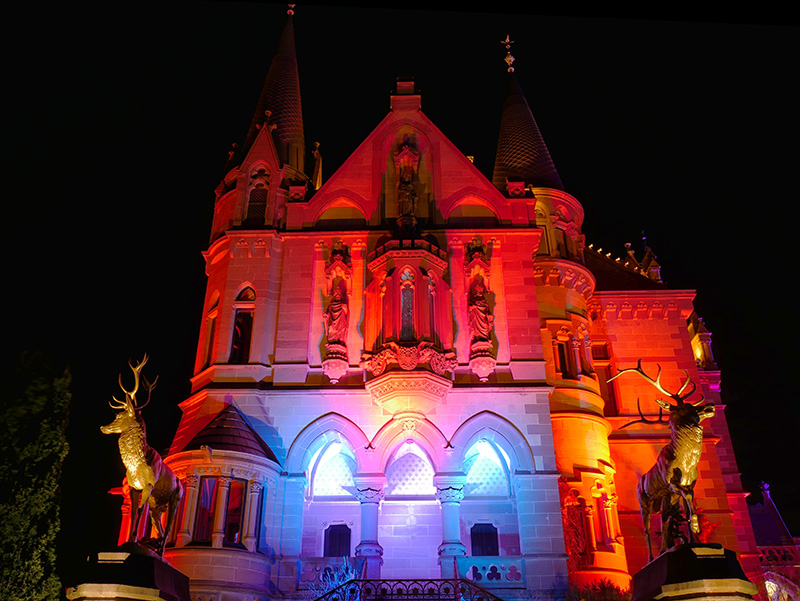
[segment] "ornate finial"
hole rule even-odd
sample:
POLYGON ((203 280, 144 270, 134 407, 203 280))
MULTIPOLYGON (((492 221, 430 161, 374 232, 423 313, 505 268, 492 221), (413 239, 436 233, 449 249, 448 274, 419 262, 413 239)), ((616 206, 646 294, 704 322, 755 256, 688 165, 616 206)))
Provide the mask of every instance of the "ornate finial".
POLYGON ((508 72, 514 72, 513 63, 516 60, 510 52, 511 45, 515 42, 511 40, 509 35, 507 35, 505 40, 501 41, 501 42, 505 47, 507 51, 507 55, 504 59, 508 66, 508 72))
POLYGON ((289 9, 288 7, 287 13, 289 16, 293 16, 294 14, 294 9, 296 5, 297 4, 288 4, 289 9))

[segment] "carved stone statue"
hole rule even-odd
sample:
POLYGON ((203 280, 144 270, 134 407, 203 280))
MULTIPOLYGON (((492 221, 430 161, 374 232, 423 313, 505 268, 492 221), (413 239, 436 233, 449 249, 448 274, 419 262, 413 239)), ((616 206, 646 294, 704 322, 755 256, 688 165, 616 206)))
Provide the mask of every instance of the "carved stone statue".
POLYGON ((398 186, 398 204, 400 216, 414 216, 416 211, 417 197, 416 191, 414 187, 413 176, 413 172, 408 170, 403 173, 398 186))
POLYGON ((344 287, 344 283, 341 280, 334 288, 331 300, 324 314, 325 328, 328 344, 347 344, 347 338, 349 322, 349 307, 347 293, 344 287))
POLYGON ((685 371, 686 379, 677 393, 671 393, 664 389, 660 383, 661 369, 660 365, 655 379, 649 377, 643 370, 639 359, 637 368, 624 369, 614 376, 608 382, 626 373, 637 373, 651 383, 661 392, 674 400, 675 406, 660 399, 654 399, 660 407, 658 420, 649 420, 644 417, 639 406, 640 418, 621 427, 624 428, 636 423, 644 423, 669 425, 672 439, 660 452, 655 465, 641 477, 637 487, 637 494, 644 526, 649 558, 653 559, 650 534, 650 517, 652 512, 661 510, 662 535, 661 554, 672 547, 680 540, 687 541, 687 536, 682 535, 682 524, 688 523, 688 542, 694 543, 696 534, 700 532, 699 521, 694 508, 693 491, 698 475, 697 467, 702 451, 703 428, 701 421, 715 415, 714 404, 701 405, 703 398, 693 404, 686 401, 697 389, 685 371), (669 422, 663 421, 663 410, 669 411, 669 422), (685 394, 681 393, 691 384, 691 389, 685 394))
POLYGON ((477 276, 470 287, 468 301, 468 323, 471 340, 471 342, 486 342, 490 341, 491 332, 493 328, 493 318, 486 295, 487 290, 483 282, 483 277, 477 276))
POLYGON ((164 463, 159 453, 147 445, 145 424, 140 411, 149 403, 151 393, 156 384, 158 378, 151 384, 143 379, 149 396, 142 406, 137 406, 136 397, 139 387, 140 373, 149 358, 145 353, 143 360, 135 367, 129 363, 135 378, 133 390, 129 391, 123 387, 121 374, 119 379, 120 387, 126 396, 125 401, 120 401, 113 397, 113 403, 108 404, 119 412, 113 422, 100 428, 103 434, 120 434, 118 443, 122 460, 127 470, 127 479, 130 490, 130 498, 132 514, 128 542, 136 543, 140 520, 146 503, 150 505, 150 518, 158 534, 157 551, 162 555, 173 524, 180 501, 183 495, 183 486, 172 470, 164 463), (160 515, 167 511, 166 527, 162 527, 160 515))

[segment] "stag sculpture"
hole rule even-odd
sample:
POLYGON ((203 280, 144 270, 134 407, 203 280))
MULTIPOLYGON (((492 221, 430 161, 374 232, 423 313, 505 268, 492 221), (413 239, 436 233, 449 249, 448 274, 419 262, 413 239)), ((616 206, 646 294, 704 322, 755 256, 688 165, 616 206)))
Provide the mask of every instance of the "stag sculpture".
POLYGON ((147 400, 141 406, 137 405, 136 396, 140 387, 140 374, 148 359, 145 353, 143 360, 135 366, 128 362, 134 374, 134 386, 131 391, 125 390, 120 373, 119 384, 126 397, 124 401, 120 401, 113 397, 110 406, 119 412, 113 422, 100 428, 103 434, 120 434, 118 443, 122 460, 127 470, 127 479, 130 490, 130 498, 132 514, 128 542, 138 543, 139 523, 144 512, 145 504, 149 504, 151 521, 158 534, 157 551, 162 556, 183 492, 181 482, 153 448, 147 445, 145 424, 140 411, 149 403, 151 394, 158 378, 151 384, 143 376, 144 386, 147 391, 147 400), (162 526, 161 515, 167 511, 166 526, 162 526))
POLYGON ((670 393, 660 384, 661 368, 659 364, 655 380, 645 373, 640 359, 637 367, 622 370, 608 381, 629 373, 638 374, 655 386, 659 391, 675 401, 674 405, 662 399, 654 399, 660 408, 658 419, 646 419, 637 400, 640 418, 621 427, 625 428, 636 423, 661 424, 670 426, 671 441, 661 449, 655 465, 639 479, 637 491, 647 544, 649 560, 653 560, 650 531, 651 513, 660 511, 662 524, 662 536, 661 553, 672 547, 680 538, 687 540, 681 533, 681 523, 688 522, 688 542, 695 542, 695 535, 700 532, 698 517, 695 512, 693 491, 698 475, 697 467, 702 451, 703 428, 700 422, 715 415, 714 404, 702 404, 703 396, 694 405, 686 400, 696 392, 696 386, 685 370, 686 379, 676 393, 670 393), (663 419, 663 410, 669 411, 669 421, 663 419))

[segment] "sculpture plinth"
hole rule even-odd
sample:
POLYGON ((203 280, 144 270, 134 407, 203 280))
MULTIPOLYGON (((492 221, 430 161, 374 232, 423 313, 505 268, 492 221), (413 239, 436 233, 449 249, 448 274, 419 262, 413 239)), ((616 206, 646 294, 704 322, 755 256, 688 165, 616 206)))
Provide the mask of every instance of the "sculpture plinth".
POLYGON ((747 600, 752 598, 757 591, 757 587, 747 579, 733 551, 724 548, 718 544, 703 544, 697 543, 676 546, 660 555, 633 576, 631 601, 672 600, 681 600, 728 601, 734 597, 747 600))
POLYGON ((71 601, 138 599, 144 601, 190 601, 189 578, 154 553, 133 543, 126 543, 114 552, 102 552, 90 557, 87 565, 78 577, 74 586, 67 586, 66 597, 71 601))

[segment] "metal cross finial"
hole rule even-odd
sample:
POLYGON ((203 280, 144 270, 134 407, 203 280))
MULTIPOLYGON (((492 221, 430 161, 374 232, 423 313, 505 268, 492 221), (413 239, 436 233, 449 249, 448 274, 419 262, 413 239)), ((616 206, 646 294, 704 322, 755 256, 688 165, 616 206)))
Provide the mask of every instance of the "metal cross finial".
POLYGON ((513 63, 516 60, 510 52, 511 45, 515 42, 510 39, 510 35, 507 35, 505 40, 501 41, 501 42, 505 47, 507 51, 507 55, 504 59, 508 66, 508 72, 514 72, 513 63))

